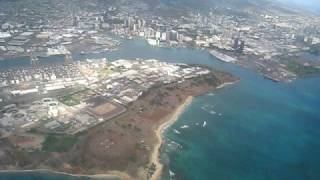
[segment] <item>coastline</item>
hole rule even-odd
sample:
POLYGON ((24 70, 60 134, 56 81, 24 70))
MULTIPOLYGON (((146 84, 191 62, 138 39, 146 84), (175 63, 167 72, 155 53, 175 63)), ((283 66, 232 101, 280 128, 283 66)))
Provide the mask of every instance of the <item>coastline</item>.
POLYGON ((157 142, 154 147, 153 151, 150 157, 150 163, 156 165, 156 167, 155 171, 150 179, 153 180, 157 180, 161 177, 163 166, 160 162, 160 150, 161 146, 163 143, 163 132, 169 127, 177 121, 179 117, 183 112, 188 105, 190 105, 193 100, 193 96, 188 96, 186 100, 174 111, 175 112, 164 119, 167 119, 168 117, 168 121, 166 121, 158 127, 155 131, 157 138, 157 142))
POLYGON ((215 90, 220 89, 221 89, 227 86, 232 85, 240 81, 241 80, 236 80, 238 81, 231 82, 227 82, 223 83, 215 88, 217 89, 215 90))
MULTIPOLYGON (((173 113, 164 118, 164 119, 168 119, 155 130, 156 136, 158 140, 156 144, 154 145, 154 149, 151 155, 150 156, 150 164, 154 164, 157 166, 156 167, 155 171, 150 179, 151 180, 159 180, 162 174, 163 166, 160 161, 160 149, 163 142, 164 141, 163 136, 164 131, 177 121, 179 117, 184 111, 187 106, 191 104, 194 98, 194 96, 188 96, 186 100, 179 106, 176 109, 173 113)), ((215 90, 221 89, 227 86, 232 85, 240 81, 241 80, 237 80, 237 81, 223 83, 215 88, 215 90)))
MULTIPOLYGON (((213 91, 235 83, 240 80, 230 80, 230 79, 226 82, 221 84, 215 87, 211 85, 211 89, 205 86, 203 87, 205 90, 201 89, 197 89, 193 91, 189 92, 184 96, 184 100, 176 104, 176 108, 169 111, 172 111, 166 115, 159 118, 159 124, 153 128, 152 132, 156 134, 155 140, 152 144, 153 148, 148 158, 148 165, 155 165, 155 169, 150 178, 152 180, 157 180, 162 176, 163 170, 164 165, 160 161, 161 147, 165 140, 163 136, 164 135, 164 131, 168 128, 178 120, 180 115, 184 112, 188 105, 190 105, 196 96, 204 94, 209 91, 213 91)), ((2 172, 6 173, 7 172, 19 173, 20 172, 47 172, 59 175, 65 175, 73 177, 79 177, 100 178, 105 178, 129 180, 134 179, 127 171, 111 171, 101 172, 101 174, 79 174, 75 173, 75 174, 68 173, 61 171, 56 171, 52 169, 48 169, 44 168, 43 169, 39 168, 40 169, 28 170, 18 170, 14 169, 10 170, 0 170, 0 174, 2 172)), ((139 168, 138 173, 139 175, 139 168)), ((142 174, 143 170, 141 172, 142 174)), ((144 176, 139 177, 145 177, 144 176)))
POLYGON ((130 180, 132 179, 129 175, 124 172, 116 171, 111 171, 104 174, 96 174, 92 175, 80 174, 74 174, 63 172, 47 169, 43 168, 45 169, 24 170, 0 170, 0 173, 29 173, 36 172, 34 173, 41 172, 46 172, 58 175, 64 175, 72 177, 80 177, 97 178, 119 178, 122 180, 130 180))

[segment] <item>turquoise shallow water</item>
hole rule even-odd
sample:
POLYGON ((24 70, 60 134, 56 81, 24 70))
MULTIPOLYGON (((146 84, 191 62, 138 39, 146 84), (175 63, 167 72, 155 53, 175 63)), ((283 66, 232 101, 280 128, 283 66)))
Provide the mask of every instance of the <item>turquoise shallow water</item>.
MULTIPOLYGON (((229 72, 241 78, 240 82, 232 86, 213 92, 213 94, 197 97, 181 116, 177 122, 166 131, 166 146, 163 156, 164 161, 175 175, 171 179, 202 180, 239 180, 243 179, 250 180, 278 179, 299 180, 320 180, 320 143, 318 139, 320 135, 320 92, 319 77, 298 80, 290 84, 279 84, 268 80, 251 71, 229 64, 223 63, 213 58, 207 53, 199 50, 154 48, 146 45, 145 41, 137 40, 124 43, 118 51, 107 53, 83 56, 79 55, 73 55, 77 59, 101 57, 107 57, 111 59, 126 58, 132 59, 137 58, 152 58, 175 62, 195 63, 209 65, 229 72), (182 147, 173 146, 172 141, 179 143, 182 147), (174 134, 173 129, 179 130, 182 134, 174 134), (207 127, 202 127, 203 121, 207 121, 207 127), (189 125, 188 129, 180 129, 184 125, 189 125)), ((38 179, 24 174, 21 178, 38 179)), ((0 175, 0 180, 8 175, 0 175)), ((39 179, 51 179, 46 176, 39 179)), ((57 177, 54 179, 63 179, 66 177, 57 177)), ((170 179, 168 175, 162 179, 170 179)))
POLYGON ((167 143, 174 141, 182 145, 180 149, 170 151, 170 147, 166 148, 170 158, 169 168, 176 173, 176 179, 198 179, 237 180, 244 179, 261 180, 266 179, 315 180, 320 179, 320 160, 319 156, 320 150, 319 138, 320 134, 320 117, 319 112, 320 99, 318 94, 320 91, 319 78, 315 78, 298 81, 288 85, 281 85, 266 81, 244 80, 240 83, 226 89, 215 92, 213 96, 205 95, 195 99, 191 106, 183 113, 179 120, 167 133, 167 143), (204 120, 208 123, 205 128, 194 125, 199 122, 200 126, 204 120), (210 114, 209 110, 201 108, 210 105, 210 111, 215 111, 216 115, 210 114), (173 128, 180 130, 181 134, 172 133, 173 128), (190 129, 179 129, 183 125, 189 125, 190 129))

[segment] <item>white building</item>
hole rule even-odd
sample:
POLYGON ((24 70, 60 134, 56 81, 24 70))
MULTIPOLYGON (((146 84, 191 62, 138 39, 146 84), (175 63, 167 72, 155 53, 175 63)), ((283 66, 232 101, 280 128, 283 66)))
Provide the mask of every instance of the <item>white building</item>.
POLYGON ((37 88, 33 88, 35 89, 20 90, 14 90, 10 92, 12 95, 24 95, 34 93, 38 93, 39 92, 37 88))
POLYGON ((0 39, 10 38, 11 36, 11 34, 7 32, 0 32, 0 39))

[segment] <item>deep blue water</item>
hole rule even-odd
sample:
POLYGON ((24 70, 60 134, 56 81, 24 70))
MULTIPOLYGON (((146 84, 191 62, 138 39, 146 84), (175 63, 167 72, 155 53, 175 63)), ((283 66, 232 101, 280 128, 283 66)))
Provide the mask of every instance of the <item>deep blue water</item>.
MULTIPOLYGON (((104 57, 112 60, 120 58, 132 59, 137 58, 152 58, 175 62, 195 63, 209 65, 229 72, 241 78, 240 82, 232 86, 196 98, 179 119, 166 133, 167 144, 175 141, 183 146, 177 149, 167 145, 163 157, 169 157, 169 169, 176 174, 171 179, 202 180, 239 180, 243 179, 250 180, 278 179, 299 180, 320 180, 320 143, 318 139, 320 135, 320 92, 319 77, 298 80, 290 84, 281 84, 270 81, 253 72, 231 64, 223 63, 213 58, 207 53, 201 50, 156 48, 148 46, 143 40, 125 42, 117 52, 98 54, 83 56, 75 53, 74 57, 78 59, 104 57), (178 129, 182 134, 175 134, 172 129, 178 129), (189 125, 189 129, 179 129, 183 125, 189 125), (202 123, 207 121, 207 126, 203 128, 202 123)), ((0 175, 0 180, 7 175, 0 175)), ((58 179, 65 179, 60 177, 58 179)))

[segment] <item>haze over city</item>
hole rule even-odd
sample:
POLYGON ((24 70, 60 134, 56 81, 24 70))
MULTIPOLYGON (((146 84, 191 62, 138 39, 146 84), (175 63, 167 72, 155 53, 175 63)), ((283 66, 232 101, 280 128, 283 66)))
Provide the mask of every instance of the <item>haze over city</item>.
POLYGON ((279 0, 290 5, 292 5, 296 7, 300 7, 301 9, 305 9, 309 11, 311 11, 318 14, 320 13, 320 6, 319 1, 315 0, 279 0))
POLYGON ((320 119, 320 27, 319 4, 313 0, 111 0, 0 0, 0 179, 9 180, 78 180, 82 179, 131 180, 240 180, 266 180, 275 179, 320 180, 320 158, 319 125, 320 119))

